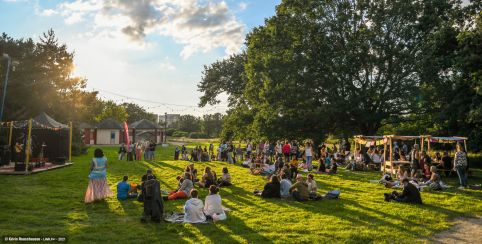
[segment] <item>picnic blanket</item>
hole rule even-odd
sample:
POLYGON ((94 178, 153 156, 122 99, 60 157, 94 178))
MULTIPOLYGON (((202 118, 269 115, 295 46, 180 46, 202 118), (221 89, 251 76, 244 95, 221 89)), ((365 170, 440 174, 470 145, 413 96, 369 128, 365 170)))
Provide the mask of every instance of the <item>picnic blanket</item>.
MULTIPOLYGON (((184 213, 173 212, 169 214, 167 214, 164 216, 164 220, 171 223, 185 223, 184 220, 184 213)), ((197 224, 207 224, 212 223, 212 220, 207 220, 205 221, 197 224)), ((226 213, 231 211, 231 209, 224 207, 223 208, 223 209, 226 213)))

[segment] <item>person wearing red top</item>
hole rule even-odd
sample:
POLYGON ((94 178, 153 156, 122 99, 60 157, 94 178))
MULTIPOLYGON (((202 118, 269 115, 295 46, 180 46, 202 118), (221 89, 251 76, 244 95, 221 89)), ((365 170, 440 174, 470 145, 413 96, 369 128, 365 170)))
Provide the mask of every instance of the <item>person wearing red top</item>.
POLYGON ((289 162, 290 161, 291 145, 287 142, 289 141, 285 141, 285 143, 282 148, 282 151, 285 157, 285 162, 289 162))

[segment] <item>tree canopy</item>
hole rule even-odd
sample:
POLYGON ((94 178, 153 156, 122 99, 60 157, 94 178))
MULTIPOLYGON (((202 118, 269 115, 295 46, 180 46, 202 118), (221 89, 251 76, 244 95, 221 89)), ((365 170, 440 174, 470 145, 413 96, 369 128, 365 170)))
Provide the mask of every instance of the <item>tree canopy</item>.
POLYGON ((463 135, 474 133, 473 129, 480 125, 480 92, 477 88, 480 84, 480 19, 480 3, 474 2, 463 8, 460 1, 450 0, 432 1, 317 0, 283 0, 276 10, 276 15, 266 20, 264 25, 254 28, 246 37, 246 48, 244 52, 206 66, 198 87, 202 94, 200 106, 217 103, 217 95, 227 93, 230 108, 224 120, 223 135, 227 137, 248 138, 252 137, 273 139, 286 138, 305 138, 322 139, 327 132, 345 137, 360 133, 370 135, 381 133, 391 126, 395 127, 411 121, 419 125, 429 121, 437 122, 420 128, 434 133, 446 135, 452 133, 463 135), (458 128, 452 128, 455 120, 458 128))

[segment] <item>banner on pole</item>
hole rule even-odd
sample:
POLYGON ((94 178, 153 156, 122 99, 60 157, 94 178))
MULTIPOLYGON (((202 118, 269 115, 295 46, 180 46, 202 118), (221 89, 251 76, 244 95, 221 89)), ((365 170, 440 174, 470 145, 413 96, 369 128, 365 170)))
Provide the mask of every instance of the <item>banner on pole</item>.
POLYGON ((130 145, 129 131, 128 128, 127 122, 124 122, 124 126, 126 141, 126 145, 130 145))

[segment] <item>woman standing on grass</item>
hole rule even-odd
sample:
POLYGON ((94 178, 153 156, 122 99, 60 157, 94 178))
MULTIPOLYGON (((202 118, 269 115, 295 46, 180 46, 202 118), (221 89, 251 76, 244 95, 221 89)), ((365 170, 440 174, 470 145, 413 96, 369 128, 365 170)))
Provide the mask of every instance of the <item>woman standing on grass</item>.
POLYGON ((89 182, 84 201, 86 203, 90 203, 95 201, 104 199, 113 195, 107 183, 106 177, 107 159, 104 155, 103 151, 100 149, 96 149, 94 152, 94 157, 92 160, 90 167, 89 182))
POLYGON ((456 151, 454 159, 454 171, 456 171, 459 178, 459 180, 460 184, 459 189, 463 189, 467 187, 468 186, 467 179, 467 174, 466 170, 468 165, 467 156, 465 151, 460 143, 457 143, 456 147, 456 151))

